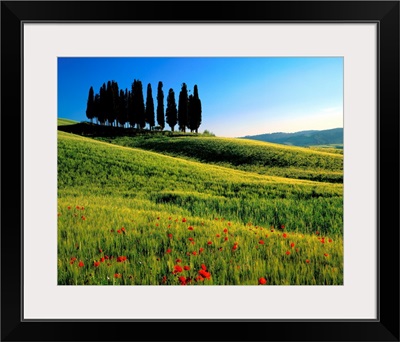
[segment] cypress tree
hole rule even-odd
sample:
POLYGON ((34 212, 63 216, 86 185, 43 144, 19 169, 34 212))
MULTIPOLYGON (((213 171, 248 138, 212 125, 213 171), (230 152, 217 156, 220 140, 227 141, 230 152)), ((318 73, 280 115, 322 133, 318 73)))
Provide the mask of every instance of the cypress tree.
POLYGON ((162 88, 163 86, 163 84, 160 80, 158 84, 157 95, 157 121, 158 125, 162 128, 160 129, 163 130, 165 126, 164 107, 164 96, 162 88))
POLYGON ((132 87, 132 105, 134 121, 139 129, 143 129, 145 126, 145 114, 144 99, 143 95, 142 82, 139 80, 134 80, 132 87))
POLYGON ((94 115, 94 91, 92 86, 91 86, 89 91, 87 103, 86 115, 87 117, 90 121, 92 123, 94 115))
POLYGON ((152 94, 152 90, 150 82, 147 87, 146 107, 145 114, 146 112, 146 121, 149 125, 151 131, 155 123, 154 102, 153 99, 152 94))
POLYGON ((127 122, 127 118, 126 103, 126 99, 124 91, 121 89, 119 92, 118 100, 117 113, 116 120, 117 118, 118 125, 124 127, 126 122, 127 122))
POLYGON ((132 91, 128 91, 127 101, 127 105, 128 121, 130 125, 131 128, 135 126, 136 123, 135 118, 133 106, 132 95, 132 91))
POLYGON ((195 132, 198 133, 198 129, 201 123, 202 119, 202 110, 201 101, 199 98, 198 93, 198 89, 197 85, 194 85, 193 104, 193 124, 195 132))
POLYGON ((175 96, 174 92, 172 88, 170 88, 169 91, 167 98, 166 118, 167 125, 168 124, 171 128, 172 133, 174 131, 174 127, 177 123, 177 109, 175 100, 175 96))
POLYGON ((182 86, 179 96, 178 107, 178 120, 179 130, 183 132, 185 132, 188 125, 188 96, 187 87, 185 83, 183 83, 182 86))
POLYGON ((96 118, 96 122, 98 123, 98 121, 100 110, 100 96, 99 94, 95 94, 94 99, 93 112, 94 110, 94 118, 96 118))
POLYGON ((107 90, 106 85, 104 82, 102 86, 100 89, 100 98, 99 105, 98 120, 102 126, 104 124, 106 120, 107 102, 107 90))

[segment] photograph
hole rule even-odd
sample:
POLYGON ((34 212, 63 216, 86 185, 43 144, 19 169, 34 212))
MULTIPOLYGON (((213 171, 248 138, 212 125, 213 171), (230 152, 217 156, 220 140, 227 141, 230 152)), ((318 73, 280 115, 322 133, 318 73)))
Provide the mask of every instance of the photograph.
POLYGON ((343 106, 343 57, 58 57, 57 66, 58 99, 57 134, 57 249, 58 285, 335 285, 343 285, 343 106))

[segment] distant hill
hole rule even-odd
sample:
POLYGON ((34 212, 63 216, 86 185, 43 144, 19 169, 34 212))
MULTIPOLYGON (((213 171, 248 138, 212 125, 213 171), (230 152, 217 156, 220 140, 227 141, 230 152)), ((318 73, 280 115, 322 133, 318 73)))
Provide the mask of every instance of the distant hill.
POLYGON ((280 144, 298 146, 303 146, 330 145, 334 145, 343 144, 343 128, 333 128, 335 129, 321 130, 313 130, 301 131, 293 133, 288 133, 280 132, 241 137, 241 138, 255 140, 280 144))

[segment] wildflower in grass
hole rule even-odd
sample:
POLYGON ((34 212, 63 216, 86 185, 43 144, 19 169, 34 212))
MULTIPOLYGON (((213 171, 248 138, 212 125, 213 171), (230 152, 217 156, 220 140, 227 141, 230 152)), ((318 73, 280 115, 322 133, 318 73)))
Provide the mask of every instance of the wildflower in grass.
POLYGON ((290 255, 292 253, 290 251, 286 251, 286 255, 290 255))
POLYGON ((218 218, 215 218, 216 221, 218 221, 218 218))
POLYGON ((320 241, 322 242, 320 243, 325 243, 325 239, 323 238, 322 237, 320 241))
POLYGON ((179 273, 183 271, 182 267, 179 265, 175 265, 174 268, 173 274, 174 272, 174 274, 179 273))
POLYGON ((172 226, 170 225, 169 224, 167 228, 170 228, 172 226))
POLYGON ((117 233, 120 234, 122 233, 121 230, 117 230, 117 233))
POLYGON ((103 258, 102 256, 100 259, 100 262, 104 262, 105 260, 104 256, 103 258))
POLYGON ((163 276, 162 281, 164 283, 168 282, 167 281, 167 277, 165 276, 163 276))
POLYGON ((220 237, 220 234, 216 234, 216 237, 220 237))
POLYGON ((189 237, 188 239, 189 241, 193 241, 195 240, 191 237, 189 237))
POLYGON ((122 277, 123 276, 119 273, 115 273, 114 275, 114 279, 115 277, 117 279, 122 277))
POLYGON ((282 231, 283 230, 285 229, 285 225, 282 224, 281 227, 282 231))
POLYGON ((228 224, 227 222, 228 226, 231 226, 231 223, 229 221, 228 224))
POLYGON ((266 234, 265 237, 268 238, 268 234, 266 234))
POLYGON ((225 236, 224 241, 228 241, 228 237, 226 237, 225 236))
POLYGON ((208 241, 207 244, 210 245, 212 244, 212 241, 208 241))
POLYGON ((118 256, 117 258, 117 262, 123 262, 127 260, 127 257, 125 256, 118 256))
POLYGON ((200 275, 196 277, 196 281, 204 281, 204 278, 200 275))
POLYGON ((327 257, 330 255, 328 253, 324 253, 324 256, 327 257))
POLYGON ((177 263, 181 263, 183 261, 180 259, 176 259, 175 263, 176 262, 177 263))
POLYGON ((330 239, 328 241, 329 243, 333 243, 331 242, 334 240, 330 239))
POLYGON ((160 217, 157 217, 157 220, 160 220, 160 217))
POLYGON ((287 238, 289 236, 285 233, 284 232, 282 236, 284 237, 282 238, 287 238))
POLYGON ((58 213, 57 216, 60 217, 61 215, 61 213, 58 213))
POLYGON ((306 259, 306 263, 310 263, 310 260, 308 259, 306 259))
POLYGON ((223 231, 224 233, 228 233, 228 229, 226 227, 223 231))
POLYGON ((222 251, 223 248, 221 247, 220 246, 219 251, 222 251))
POLYGON ((295 251, 298 252, 299 252, 299 248, 296 248, 295 251))
POLYGON ((210 279, 211 275, 211 274, 203 269, 202 268, 199 272, 198 271, 199 275, 206 279, 210 279))
POLYGON ((86 220, 86 217, 85 216, 81 216, 82 221, 83 220, 86 220))
POLYGON ((113 233, 114 231, 114 229, 111 229, 110 232, 113 233))
POLYGON ((157 228, 159 225, 157 222, 156 224, 157 228))
POLYGON ((238 246, 239 245, 234 244, 236 245, 233 245, 232 250, 233 251, 237 250, 238 246))
POLYGON ((182 218, 182 222, 185 223, 187 221, 186 218, 182 218))
POLYGON ((296 245, 292 242, 290 245, 292 248, 296 245))
POLYGON ((316 231, 316 235, 319 235, 321 233, 318 231, 316 231))
POLYGON ((171 253, 171 249, 167 249, 166 253, 168 254, 171 253))
POLYGON ((186 277, 182 276, 181 275, 178 279, 180 283, 180 285, 187 285, 186 277))
POLYGON ((208 268, 204 265, 206 264, 201 264, 201 268, 206 271, 207 269, 208 268))
POLYGON ((272 232, 274 232, 274 229, 269 230, 272 232))
POLYGON ((199 254, 203 252, 204 250, 205 249, 201 247, 199 250, 199 254))
POLYGON ((259 240, 259 244, 264 245, 264 241, 263 240, 259 240))
POLYGON ((71 207, 69 206, 66 208, 69 210, 71 210, 71 207))
POLYGON ((172 220, 171 216, 170 218, 169 216, 168 220, 172 220))
POLYGON ((190 242, 192 243, 190 244, 195 245, 195 242, 193 241, 190 242))
POLYGON ((99 267, 100 266, 100 262, 99 261, 95 261, 94 263, 94 267, 99 267))
POLYGON ((190 270, 190 266, 186 266, 188 265, 184 266, 184 270, 190 270))
POLYGON ((125 232, 125 228, 123 226, 121 229, 122 232, 125 232))
POLYGON ((188 230, 192 230, 191 231, 194 229, 192 228, 194 227, 190 226, 189 225, 188 230))
POLYGON ((173 235, 172 234, 168 234, 168 236, 171 240, 173 237, 173 235))
POLYGON ((192 252, 193 255, 197 255, 197 252, 195 251, 192 252))
POLYGON ((103 257, 107 260, 110 258, 108 257, 110 256, 106 255, 103 257))
POLYGON ((70 264, 74 264, 74 263, 77 258, 75 257, 71 257, 70 262, 70 264))
POLYGON ((268 282, 267 281, 264 277, 260 277, 258 281, 259 285, 264 285, 268 282))
POLYGON ((80 260, 78 266, 81 267, 85 266, 83 265, 85 264, 81 261, 80 260))
POLYGON ((81 208, 78 206, 76 206, 76 209, 79 210, 81 208))

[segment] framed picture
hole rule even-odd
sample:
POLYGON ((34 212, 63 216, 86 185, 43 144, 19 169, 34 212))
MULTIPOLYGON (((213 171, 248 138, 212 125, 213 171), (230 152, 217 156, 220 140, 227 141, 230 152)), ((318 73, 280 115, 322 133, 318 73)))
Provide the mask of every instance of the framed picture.
POLYGON ((245 341, 265 340, 288 341, 399 341, 399 1, 251 1, 143 1, 37 2, 3 1, 1 5, 2 37, 2 150, 1 337, 3 341, 125 340, 161 341, 224 340, 245 341))

